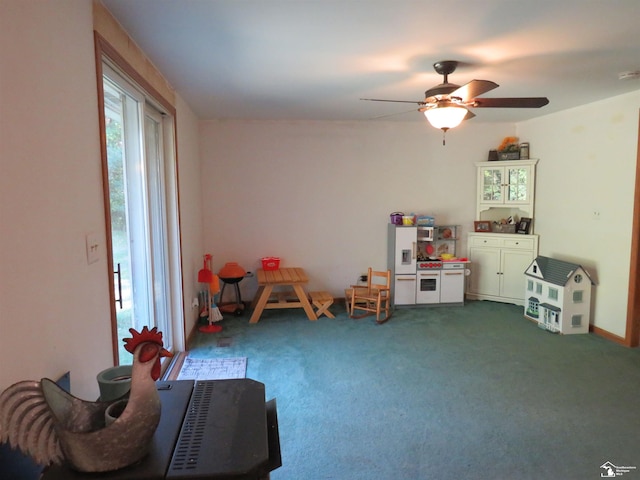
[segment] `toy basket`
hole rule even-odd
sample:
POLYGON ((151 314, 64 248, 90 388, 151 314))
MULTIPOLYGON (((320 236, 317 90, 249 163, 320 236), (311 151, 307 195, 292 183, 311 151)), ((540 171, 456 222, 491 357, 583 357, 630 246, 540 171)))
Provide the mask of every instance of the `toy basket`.
POLYGON ((434 226, 435 224, 435 218, 432 216, 425 215, 421 215, 417 217, 416 225, 421 226, 434 226))
POLYGON ((395 212, 390 214, 390 223, 396 225, 402 225, 402 218, 404 214, 401 212, 395 212))
POLYGON ((493 224, 492 227, 492 232, 497 233, 516 233, 516 225, 514 224, 493 224))
POLYGON ((263 270, 267 271, 271 271, 278 270, 279 268, 280 262, 280 258, 278 257, 264 257, 261 259, 263 270))

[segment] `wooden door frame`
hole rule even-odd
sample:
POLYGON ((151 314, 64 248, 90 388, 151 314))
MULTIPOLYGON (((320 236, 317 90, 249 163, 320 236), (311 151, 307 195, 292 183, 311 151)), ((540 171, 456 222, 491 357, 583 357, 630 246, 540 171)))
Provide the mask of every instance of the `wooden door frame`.
POLYGON ((636 156, 636 169, 634 202, 630 264, 628 297, 627 316, 624 344, 629 347, 638 347, 640 344, 640 238, 640 113, 639 115, 636 156))
MULTIPOLYGON (((97 83, 101 154, 106 238, 106 245, 109 286, 110 308, 113 359, 114 365, 119 365, 119 347, 121 339, 118 338, 117 324, 115 287, 113 279, 114 275, 114 268, 111 223, 111 212, 109 194, 109 182, 107 152, 106 127, 104 104, 103 71, 102 64, 105 58, 109 59, 127 76, 175 120, 176 116, 176 108, 169 99, 164 96, 118 52, 116 48, 103 37, 99 32, 94 30, 94 47, 97 83)), ((182 324, 182 331, 178 334, 182 339, 187 338, 183 319, 182 324)), ((177 170, 178 167, 177 152, 177 144, 173 146, 177 170)), ((176 191, 177 197, 177 210, 179 213, 179 192, 176 191)), ((174 334, 174 344, 177 337, 176 328, 173 324, 174 334)), ((184 298, 182 298, 182 311, 185 311, 184 298)), ((179 270, 183 271, 181 255, 179 270)), ((180 289, 184 293, 184 287, 181 283, 180 289)), ((180 244, 177 248, 182 249, 180 244)))

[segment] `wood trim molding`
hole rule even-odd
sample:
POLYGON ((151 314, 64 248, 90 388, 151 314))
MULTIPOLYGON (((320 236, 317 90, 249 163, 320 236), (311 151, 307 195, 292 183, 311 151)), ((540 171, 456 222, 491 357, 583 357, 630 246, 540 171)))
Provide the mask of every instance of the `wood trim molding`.
POLYGON ((640 111, 639 113, 636 157, 636 170, 634 204, 632 231, 630 261, 627 314, 626 329, 624 344, 630 347, 638 347, 640 344, 640 251, 640 111))
POLYGON ((603 329, 593 325, 590 325, 590 331, 595 334, 604 338, 624 346, 628 346, 627 339, 616 335, 603 329))
POLYGON ((107 263, 109 272, 107 285, 109 290, 111 327, 112 350, 113 358, 113 365, 119 365, 117 321, 115 289, 113 278, 113 257, 112 253, 113 249, 111 230, 110 232, 111 219, 107 165, 106 134, 104 108, 104 92, 102 80, 103 73, 102 64, 102 51, 97 41, 94 42, 95 59, 98 101, 100 148, 103 194, 103 202, 105 218, 105 225, 107 225, 106 243, 107 263))
POLYGON ((118 64, 122 67, 122 63, 131 66, 127 74, 135 73, 132 77, 142 88, 149 89, 148 93, 159 100, 163 99, 165 109, 169 106, 175 110, 176 100, 175 90, 148 58, 141 48, 132 40, 128 34, 99 0, 93 0, 93 18, 94 30, 99 36, 103 44, 110 46, 105 51, 110 58, 117 60, 111 56, 116 53, 118 57, 118 64))

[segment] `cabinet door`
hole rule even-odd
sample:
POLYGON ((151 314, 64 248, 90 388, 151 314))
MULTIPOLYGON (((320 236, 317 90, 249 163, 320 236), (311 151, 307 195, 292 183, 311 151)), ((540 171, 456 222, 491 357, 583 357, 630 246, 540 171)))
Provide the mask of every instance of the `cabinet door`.
POLYGON ((416 274, 411 275, 396 275, 394 279, 394 297, 392 300, 394 305, 414 305, 416 302, 416 274))
POLYGON ((506 180, 506 189, 504 199, 504 203, 519 204, 524 204, 529 203, 531 194, 530 190, 531 176, 531 166, 507 167, 505 172, 506 180))
POLYGON ((464 300, 464 282, 465 274, 464 270, 443 270, 441 274, 440 303, 462 303, 464 300))
POLYGON ((479 197, 479 203, 493 203, 500 204, 504 203, 503 189, 505 184, 504 179, 505 171, 504 167, 499 167, 484 167, 479 170, 478 189, 479 197))
POLYGON ((395 274, 416 274, 416 257, 417 227, 399 227, 395 229, 396 234, 395 255, 395 274))
POLYGON ((499 248, 479 248, 471 247, 469 251, 471 261, 470 292, 478 294, 499 296, 500 292, 500 267, 501 257, 499 248))
POLYGON ((534 257, 532 251, 502 250, 501 288, 501 296, 511 298, 523 299, 525 290, 525 279, 524 272, 531 263, 534 257))
POLYGON ((484 167, 479 170, 478 189, 480 198, 479 199, 479 204, 528 204, 531 200, 531 192, 532 172, 530 164, 521 166, 503 167, 499 166, 491 167, 484 167))
POLYGON ((416 295, 416 304, 436 304, 440 302, 440 290, 441 272, 438 270, 426 270, 417 272, 416 295))

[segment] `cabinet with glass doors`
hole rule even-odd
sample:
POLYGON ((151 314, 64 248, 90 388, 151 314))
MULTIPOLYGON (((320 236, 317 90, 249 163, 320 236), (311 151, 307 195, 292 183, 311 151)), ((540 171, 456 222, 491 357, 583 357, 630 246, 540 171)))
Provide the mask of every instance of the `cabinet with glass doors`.
POLYGON ((536 158, 529 160, 477 162, 477 209, 476 216, 478 220, 498 221, 512 216, 516 222, 521 218, 534 218, 535 174, 535 167, 538 161, 536 158))

